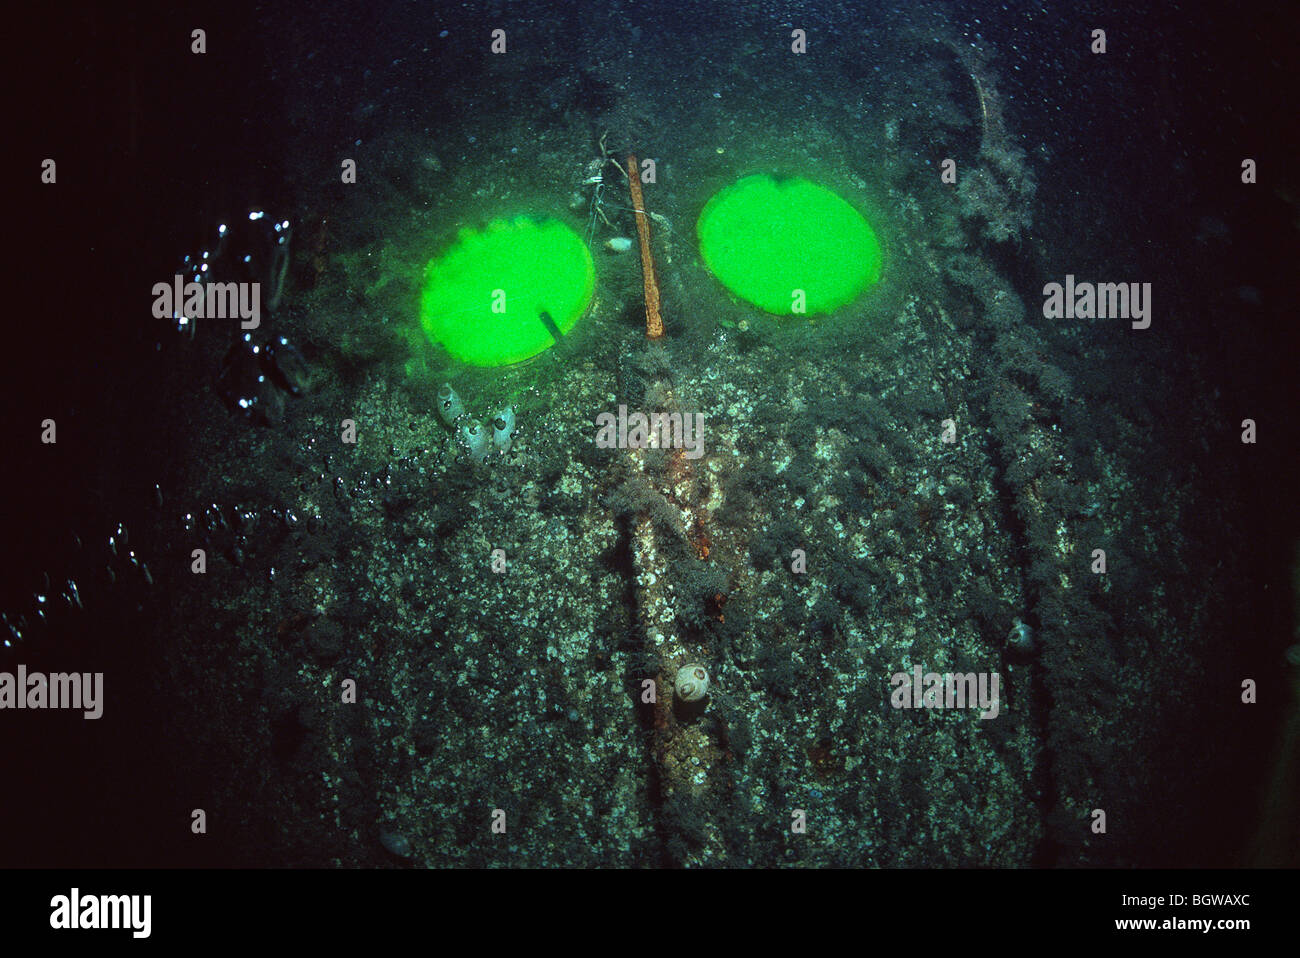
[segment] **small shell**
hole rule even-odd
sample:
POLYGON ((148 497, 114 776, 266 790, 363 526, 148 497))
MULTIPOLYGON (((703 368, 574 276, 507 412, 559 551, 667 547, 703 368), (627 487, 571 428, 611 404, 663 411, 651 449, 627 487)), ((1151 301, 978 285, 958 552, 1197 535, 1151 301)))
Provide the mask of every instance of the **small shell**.
POLYGON ((709 687, 709 677, 707 671, 701 664, 690 664, 680 668, 676 674, 674 682, 676 695, 683 703, 699 702, 707 696, 709 687))
POLYGON ((621 253, 629 251, 632 248, 633 242, 630 238, 621 236, 608 239, 605 243, 605 247, 610 251, 616 253, 621 253))

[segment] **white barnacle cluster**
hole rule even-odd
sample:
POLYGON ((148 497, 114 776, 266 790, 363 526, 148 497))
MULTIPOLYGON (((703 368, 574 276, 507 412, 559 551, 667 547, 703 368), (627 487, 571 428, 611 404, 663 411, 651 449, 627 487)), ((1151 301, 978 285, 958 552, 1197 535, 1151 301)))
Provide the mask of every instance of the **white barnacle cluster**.
POLYGON ((516 431, 516 419, 517 407, 506 404, 490 418, 490 428, 486 428, 482 423, 470 417, 460 397, 448 382, 439 391, 437 406, 439 417, 446 426, 454 431, 458 444, 476 464, 484 464, 494 450, 501 455, 510 451, 516 431))
POLYGON ((684 703, 693 703, 701 701, 707 696, 709 688, 709 676, 707 671, 701 664, 689 664, 682 667, 677 671, 674 681, 675 692, 679 700, 684 703))

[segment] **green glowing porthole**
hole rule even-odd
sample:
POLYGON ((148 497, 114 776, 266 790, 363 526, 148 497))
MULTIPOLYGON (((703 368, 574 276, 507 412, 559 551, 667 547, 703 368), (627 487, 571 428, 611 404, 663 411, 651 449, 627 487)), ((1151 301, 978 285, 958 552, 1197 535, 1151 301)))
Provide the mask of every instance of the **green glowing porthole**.
POLYGON ((851 302, 880 278, 883 254, 878 238, 863 216, 851 205, 831 190, 800 177, 780 179, 764 174, 748 176, 715 194, 704 206, 697 225, 701 254, 710 271, 734 294, 770 313, 787 316, 795 313, 800 289, 805 313, 828 313, 851 302))
POLYGON ((594 264, 590 253, 579 235, 558 220, 535 221, 523 216, 512 221, 495 220, 482 230, 462 230, 453 245, 427 265, 420 307, 421 325, 430 340, 443 346, 455 358, 476 366, 498 366, 522 361, 543 352, 570 331, 589 306, 594 290, 594 264))

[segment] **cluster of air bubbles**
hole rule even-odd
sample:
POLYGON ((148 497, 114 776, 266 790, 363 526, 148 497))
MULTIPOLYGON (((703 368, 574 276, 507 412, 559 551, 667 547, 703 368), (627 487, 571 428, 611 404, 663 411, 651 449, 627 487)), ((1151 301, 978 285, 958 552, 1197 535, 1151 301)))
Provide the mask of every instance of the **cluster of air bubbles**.
POLYGON ((305 359, 283 334, 259 342, 253 339, 253 333, 245 332, 225 355, 217 382, 217 390, 229 407, 242 413, 252 421, 262 424, 274 424, 284 416, 285 395, 300 396, 309 387, 310 369, 305 359))
POLYGON ((186 511, 180 518, 181 525, 188 540, 205 550, 210 558, 220 554, 233 565, 241 566, 251 562, 257 563, 256 568, 264 568, 268 560, 275 556, 286 538, 304 529, 310 534, 320 531, 323 522, 317 516, 307 515, 305 524, 301 514, 290 507, 263 503, 254 504, 245 501, 225 504, 211 503, 201 510, 186 511))
POLYGON ((215 241, 196 253, 183 255, 174 275, 180 277, 181 288, 173 298, 170 319, 176 330, 192 338, 196 333, 199 317, 205 310, 208 283, 259 283, 266 310, 274 310, 279 301, 287 275, 292 228, 289 219, 271 220, 263 209, 250 211, 246 219, 217 225, 215 241), (198 284, 201 288, 197 294, 192 294, 190 284, 198 284))
MULTIPOLYGON (((108 536, 107 543, 111 555, 123 559, 129 568, 123 571, 130 571, 138 575, 146 585, 153 585, 153 579, 147 564, 137 554, 135 550, 129 547, 129 534, 124 524, 119 522, 113 532, 108 536)), ((116 583, 118 574, 111 562, 107 567, 107 573, 110 583, 116 583)))
POLYGON ((128 602, 137 608, 143 607, 148 589, 154 585, 153 573, 141 552, 141 544, 133 541, 125 522, 115 522, 105 531, 85 539, 74 533, 68 535, 69 548, 60 551, 60 569, 42 572, 40 577, 16 604, 0 612, 0 651, 15 649, 25 643, 40 641, 70 628, 74 634, 85 634, 84 614, 97 615, 106 602, 128 602))

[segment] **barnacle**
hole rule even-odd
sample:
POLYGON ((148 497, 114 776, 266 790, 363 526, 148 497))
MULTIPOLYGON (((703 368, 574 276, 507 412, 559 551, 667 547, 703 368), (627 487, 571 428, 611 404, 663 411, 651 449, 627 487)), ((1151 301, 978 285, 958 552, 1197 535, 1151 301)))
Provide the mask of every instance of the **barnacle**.
POLYGON ((447 426, 454 428, 456 422, 465 412, 464 406, 461 400, 449 383, 443 385, 439 392, 438 399, 438 415, 447 426))
POLYGON ((492 420, 493 432, 492 436, 494 445, 502 454, 510 450, 515 432, 517 406, 507 405, 496 413, 492 420))
POLYGON ((470 459, 477 464, 481 464, 485 462, 491 450, 491 441, 488 433, 478 421, 467 421, 461 425, 459 433, 459 442, 462 449, 468 452, 470 459))

